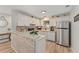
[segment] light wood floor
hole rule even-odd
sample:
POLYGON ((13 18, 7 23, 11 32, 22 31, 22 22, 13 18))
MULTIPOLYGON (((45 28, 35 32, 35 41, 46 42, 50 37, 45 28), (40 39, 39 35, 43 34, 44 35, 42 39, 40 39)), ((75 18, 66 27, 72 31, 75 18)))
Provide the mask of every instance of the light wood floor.
POLYGON ((11 47, 11 43, 10 42, 6 42, 4 43, 0 43, 0 53, 14 53, 15 52, 11 47))
MULTIPOLYGON (((70 51, 71 53, 70 48, 67 48, 56 44, 56 43, 49 41, 47 41, 46 44, 46 53, 70 53, 70 51)), ((6 42, 4 43, 0 43, 0 53, 15 53, 15 52, 11 47, 11 43, 10 42, 6 42)))
POLYGON ((47 41, 46 46, 46 52, 49 53, 70 53, 71 52, 70 48, 64 47, 56 44, 56 43, 49 41, 47 41))

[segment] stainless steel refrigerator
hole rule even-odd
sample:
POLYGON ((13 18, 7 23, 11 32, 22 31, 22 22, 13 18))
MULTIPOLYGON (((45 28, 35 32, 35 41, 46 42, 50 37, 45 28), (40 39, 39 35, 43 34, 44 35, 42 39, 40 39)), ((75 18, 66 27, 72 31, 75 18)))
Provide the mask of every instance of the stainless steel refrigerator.
POLYGON ((70 44, 70 22, 68 21, 60 21, 56 22, 56 29, 57 27, 56 34, 56 43, 64 46, 68 46, 69 48, 70 44))

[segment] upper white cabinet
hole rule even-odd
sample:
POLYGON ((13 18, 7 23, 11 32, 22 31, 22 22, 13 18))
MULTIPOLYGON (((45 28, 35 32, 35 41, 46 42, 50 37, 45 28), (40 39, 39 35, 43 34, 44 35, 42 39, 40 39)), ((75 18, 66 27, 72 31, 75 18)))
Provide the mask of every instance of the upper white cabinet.
POLYGON ((44 21, 42 19, 40 23, 41 23, 41 26, 44 26, 44 21))
POLYGON ((18 26, 25 26, 25 25, 29 26, 30 21, 29 23, 30 20, 28 19, 30 18, 22 14, 18 14, 18 26))
POLYGON ((49 21, 50 26, 56 26, 56 22, 59 21, 70 21, 71 20, 69 15, 65 16, 53 17, 50 18, 49 21))
POLYGON ((35 18, 32 19, 34 25, 35 23, 36 25, 37 26, 41 26, 40 20, 35 18))
POLYGON ((54 18, 50 18, 49 21, 49 25, 52 26, 56 26, 56 22, 57 18, 53 17, 54 18))
POLYGON ((21 14, 18 14, 18 26, 30 26, 30 24, 36 24, 36 26, 40 26, 40 20, 35 18, 32 18, 32 17, 21 14))

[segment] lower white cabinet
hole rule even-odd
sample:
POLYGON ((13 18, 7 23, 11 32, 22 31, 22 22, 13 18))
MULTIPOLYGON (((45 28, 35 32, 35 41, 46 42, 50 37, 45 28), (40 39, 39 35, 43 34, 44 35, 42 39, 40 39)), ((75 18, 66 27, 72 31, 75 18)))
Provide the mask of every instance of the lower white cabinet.
POLYGON ((50 32, 52 31, 48 32, 48 40, 53 41, 55 41, 55 32, 50 32))
POLYGON ((40 31, 39 34, 41 34, 45 36, 46 40, 48 40, 48 32, 45 31, 45 32, 40 31))
POLYGON ((45 36, 46 39, 51 41, 55 41, 55 32, 53 31, 40 31, 39 33, 45 36))

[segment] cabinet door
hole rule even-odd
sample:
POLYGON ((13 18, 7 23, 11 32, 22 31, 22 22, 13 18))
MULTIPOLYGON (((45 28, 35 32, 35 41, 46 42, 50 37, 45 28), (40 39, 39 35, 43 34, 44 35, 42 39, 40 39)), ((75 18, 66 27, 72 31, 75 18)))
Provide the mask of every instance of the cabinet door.
POLYGON ((30 17, 22 14, 18 14, 18 26, 29 26, 31 21, 30 17))
POLYGON ((38 38, 39 40, 36 39, 36 42, 35 45, 36 43, 35 50, 36 48, 35 52, 38 53, 45 53, 46 43, 45 37, 42 37, 38 38))
POLYGON ((41 21, 39 19, 35 19, 35 22, 36 26, 41 26, 41 21))
POLYGON ((26 26, 30 26, 31 22, 32 22, 32 18, 28 16, 25 16, 24 20, 25 19, 24 23, 25 25, 26 26))
POLYGON ((39 32, 39 34, 41 34, 45 36, 46 40, 48 40, 48 32, 39 32))
POLYGON ((41 23, 39 19, 33 18, 29 18, 31 19, 30 24, 35 24, 37 26, 41 26, 40 23, 41 23))
POLYGON ((50 18, 49 22, 50 26, 56 26, 56 18, 50 18))
POLYGON ((17 19, 18 17, 18 26, 24 26, 24 20, 23 15, 19 14, 18 15, 17 19))
POLYGON ((48 40, 53 41, 55 41, 55 32, 48 32, 48 40))

